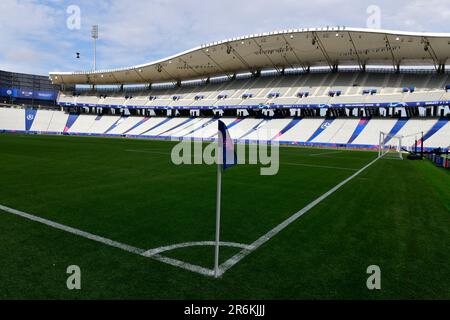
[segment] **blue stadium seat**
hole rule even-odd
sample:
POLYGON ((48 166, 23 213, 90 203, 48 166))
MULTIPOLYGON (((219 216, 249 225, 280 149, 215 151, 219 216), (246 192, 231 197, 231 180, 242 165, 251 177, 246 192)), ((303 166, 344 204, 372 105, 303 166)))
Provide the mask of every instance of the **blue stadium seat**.
POLYGON ((279 98, 280 97, 280 93, 269 93, 268 96, 268 98, 279 98))

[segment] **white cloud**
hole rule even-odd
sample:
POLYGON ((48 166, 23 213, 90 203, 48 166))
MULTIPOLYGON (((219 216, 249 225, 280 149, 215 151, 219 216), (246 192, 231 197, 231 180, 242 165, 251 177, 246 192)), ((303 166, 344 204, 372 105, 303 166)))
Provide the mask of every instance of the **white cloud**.
POLYGON ((450 5, 448 0, 400 0, 396 1, 386 0, 371 1, 316 0, 312 3, 296 0, 182 0, 66 0, 0 0, 0 10, 2 17, 0 24, 0 36, 9 44, 0 55, 0 67, 31 72, 47 72, 53 70, 83 70, 91 68, 92 47, 90 36, 90 27, 94 24, 100 24, 99 59, 99 68, 121 67, 144 63, 186 50, 204 43, 249 34, 292 28, 332 26, 341 25, 356 27, 365 27, 367 17, 366 10, 368 6, 374 4, 381 7, 382 28, 415 31, 428 31, 443 32, 448 31, 448 21, 450 17, 450 5), (72 31, 65 28, 66 7, 73 4, 80 6, 82 15, 82 28, 78 31, 72 31), (82 60, 74 59, 76 52, 81 52, 82 60))
POLYGON ((20 72, 32 72, 44 74, 48 72, 47 68, 50 61, 55 60, 56 53, 43 49, 41 43, 52 42, 52 30, 55 26, 56 22, 55 18, 57 11, 53 8, 35 1, 2 0, 0 3, 0 10, 2 17, 0 20, 0 33, 3 45, 0 51, 0 68, 20 72))
POLYGON ((450 2, 447 0, 415 0, 399 5, 387 11, 388 5, 383 12, 385 19, 385 25, 397 25, 399 29, 406 29, 409 31, 420 31, 445 32, 449 32, 448 22, 450 18, 450 2))

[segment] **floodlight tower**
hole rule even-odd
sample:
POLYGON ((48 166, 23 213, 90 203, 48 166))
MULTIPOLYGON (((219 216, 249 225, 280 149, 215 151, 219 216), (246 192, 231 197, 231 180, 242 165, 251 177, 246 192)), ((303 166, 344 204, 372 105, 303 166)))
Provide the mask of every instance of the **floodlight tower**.
POLYGON ((98 25, 94 25, 92 28, 91 34, 92 38, 94 41, 94 57, 93 70, 96 71, 97 58, 96 47, 97 47, 96 43, 98 39, 99 35, 98 31, 99 31, 98 25))

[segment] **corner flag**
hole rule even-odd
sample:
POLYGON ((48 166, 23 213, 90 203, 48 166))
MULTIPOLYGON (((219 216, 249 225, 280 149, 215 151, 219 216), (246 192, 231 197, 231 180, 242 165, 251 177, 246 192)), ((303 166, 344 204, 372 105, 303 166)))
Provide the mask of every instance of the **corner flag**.
POLYGON ((223 170, 225 170, 236 165, 237 163, 237 155, 234 148, 234 144, 232 139, 224 122, 218 120, 219 138, 219 155, 221 150, 222 161, 220 162, 223 166, 223 170))
POLYGON ((222 170, 225 170, 237 164, 237 155, 234 148, 234 144, 225 124, 219 120, 218 123, 218 138, 217 161, 217 183, 216 218, 216 232, 215 249, 214 272, 216 278, 220 277, 219 262, 220 238, 220 226, 221 204, 221 190, 222 170))

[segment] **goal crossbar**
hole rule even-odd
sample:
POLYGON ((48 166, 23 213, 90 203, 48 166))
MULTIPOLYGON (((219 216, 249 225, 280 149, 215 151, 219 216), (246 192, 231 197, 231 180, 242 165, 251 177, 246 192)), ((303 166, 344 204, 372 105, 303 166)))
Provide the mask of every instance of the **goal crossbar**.
POLYGON ((379 138, 379 142, 378 157, 384 157, 388 159, 396 159, 403 160, 403 145, 402 143, 405 136, 395 135, 383 132, 380 132, 379 138))

